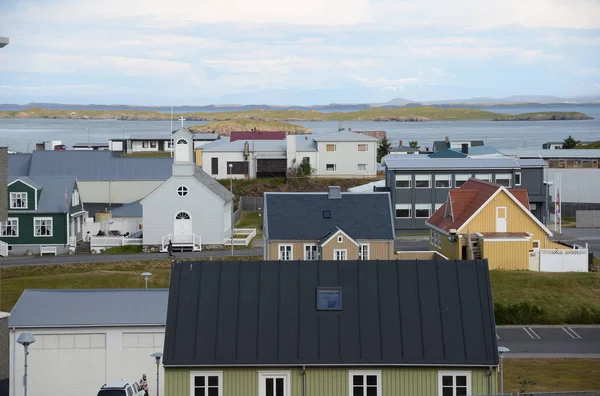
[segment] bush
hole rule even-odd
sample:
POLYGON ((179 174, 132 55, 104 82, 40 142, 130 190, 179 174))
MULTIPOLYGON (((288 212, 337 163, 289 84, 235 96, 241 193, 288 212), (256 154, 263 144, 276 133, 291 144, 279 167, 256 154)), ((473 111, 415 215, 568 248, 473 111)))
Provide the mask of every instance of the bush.
POLYGON ((600 324, 600 310, 592 309, 585 307, 580 307, 569 312, 565 320, 565 323, 572 324, 600 324))
POLYGON ((140 245, 127 245, 125 246, 117 246, 105 249, 100 252, 103 254, 129 254, 142 253, 142 246, 140 245))
POLYGON ((527 302, 523 302, 519 303, 509 304, 495 303, 494 305, 496 325, 512 325, 535 324, 548 324, 549 322, 548 314, 544 309, 527 302))

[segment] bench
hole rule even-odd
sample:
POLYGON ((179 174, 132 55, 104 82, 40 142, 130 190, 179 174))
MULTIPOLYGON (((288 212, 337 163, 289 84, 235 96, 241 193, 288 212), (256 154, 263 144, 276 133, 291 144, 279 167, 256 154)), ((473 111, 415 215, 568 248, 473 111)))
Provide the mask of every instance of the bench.
POLYGON ((57 248, 56 246, 48 245, 40 245, 40 256, 42 256, 44 254, 54 254, 56 257, 57 253, 57 248))

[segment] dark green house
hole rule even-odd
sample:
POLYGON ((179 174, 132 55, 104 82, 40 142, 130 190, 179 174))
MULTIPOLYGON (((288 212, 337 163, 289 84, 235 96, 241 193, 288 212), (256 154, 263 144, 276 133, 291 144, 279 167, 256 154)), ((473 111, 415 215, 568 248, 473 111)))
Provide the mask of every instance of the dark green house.
POLYGON ((8 180, 8 218, 6 222, 0 223, 0 253, 7 253, 13 255, 21 255, 29 251, 35 254, 47 253, 52 254, 64 254, 75 249, 76 242, 82 238, 82 229, 86 214, 80 199, 76 178, 72 176, 42 176, 30 177, 10 176, 8 180))
POLYGON ((498 358, 494 316, 487 261, 407 261, 342 261, 178 262, 172 267, 164 350, 165 394, 171 396, 451 396, 496 394, 498 358))

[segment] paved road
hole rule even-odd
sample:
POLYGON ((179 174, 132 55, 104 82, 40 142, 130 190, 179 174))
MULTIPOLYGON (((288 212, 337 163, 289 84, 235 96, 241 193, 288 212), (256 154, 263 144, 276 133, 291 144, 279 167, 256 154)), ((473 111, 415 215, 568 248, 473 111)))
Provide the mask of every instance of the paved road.
POLYGON ((551 358, 570 357, 600 358, 600 326, 567 325, 563 326, 497 326, 497 340, 498 346, 508 347, 511 351, 504 356, 509 357, 547 357, 551 358))
POLYGON ((562 228, 562 234, 573 239, 567 242, 573 242, 583 246, 587 243, 590 250, 594 253, 595 257, 600 258, 600 228, 562 228))

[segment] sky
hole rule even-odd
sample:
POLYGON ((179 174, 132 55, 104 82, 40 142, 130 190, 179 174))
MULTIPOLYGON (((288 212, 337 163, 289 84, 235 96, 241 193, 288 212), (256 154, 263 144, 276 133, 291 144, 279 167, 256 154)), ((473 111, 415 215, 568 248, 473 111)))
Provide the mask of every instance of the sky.
POLYGON ((504 97, 512 95, 600 96, 600 0, 172 0, 0 0, 0 36, 9 36, 10 44, 0 50, 0 103, 50 102, 54 103, 168 105, 245 104, 304 105, 338 103, 382 103, 397 97, 423 101, 479 97, 504 97))

